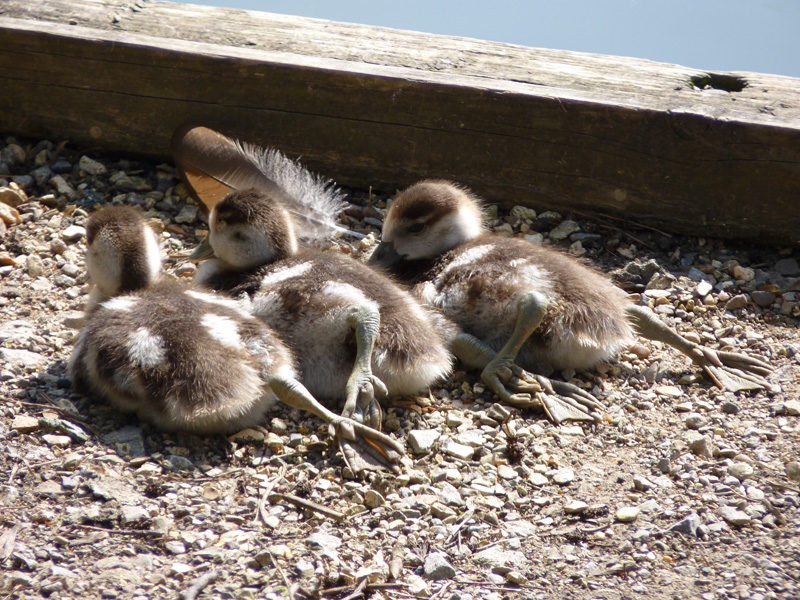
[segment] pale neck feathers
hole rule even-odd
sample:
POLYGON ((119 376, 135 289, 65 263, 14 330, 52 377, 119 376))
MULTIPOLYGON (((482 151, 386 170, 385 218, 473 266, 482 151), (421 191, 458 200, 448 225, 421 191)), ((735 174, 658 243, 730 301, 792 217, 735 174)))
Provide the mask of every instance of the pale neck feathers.
POLYGON ((154 231, 149 227, 140 213, 131 207, 108 207, 92 215, 87 225, 87 234, 88 248, 86 256, 86 266, 91 280, 95 287, 92 298, 98 301, 125 293, 147 288, 161 278, 162 266, 159 244, 154 231))

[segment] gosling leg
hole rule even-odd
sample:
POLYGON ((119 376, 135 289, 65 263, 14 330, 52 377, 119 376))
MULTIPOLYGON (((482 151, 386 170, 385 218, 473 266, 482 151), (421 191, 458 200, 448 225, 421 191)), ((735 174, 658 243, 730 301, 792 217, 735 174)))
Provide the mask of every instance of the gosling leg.
POLYGON ((530 336, 540 325, 547 307, 547 299, 541 294, 533 292, 521 297, 518 306, 518 314, 515 328, 509 340, 499 352, 495 352, 476 338, 466 333, 459 334, 451 343, 451 349, 456 357, 467 366, 483 369, 482 379, 504 402, 520 408, 542 407, 550 419, 557 424, 566 420, 579 420, 600 421, 603 407, 591 394, 574 385, 527 372, 514 362, 519 351, 530 336))
POLYGON ((380 315, 377 308, 365 306, 353 307, 348 314, 348 321, 354 328, 357 347, 355 363, 351 374, 346 385, 346 400, 342 415, 347 418, 351 418, 379 430, 382 423, 382 411, 376 396, 385 397, 389 394, 384 383, 372 373, 372 355, 379 332, 380 326, 380 315))
POLYGON ((717 386, 728 391, 735 392, 746 390, 772 390, 772 385, 765 379, 774 371, 770 365, 758 359, 743 354, 712 349, 688 340, 662 322, 652 311, 642 306, 631 305, 626 308, 628 318, 638 335, 649 339, 663 342, 675 348, 690 358, 703 369, 717 386))
POLYGON ((400 461, 405 454, 403 446, 390 437, 357 421, 334 413, 319 403, 299 381, 290 377, 274 376, 270 380, 270 387, 278 398, 287 405, 314 414, 329 424, 332 434, 338 439, 340 448, 347 464, 355 474, 380 466, 400 472, 400 461))

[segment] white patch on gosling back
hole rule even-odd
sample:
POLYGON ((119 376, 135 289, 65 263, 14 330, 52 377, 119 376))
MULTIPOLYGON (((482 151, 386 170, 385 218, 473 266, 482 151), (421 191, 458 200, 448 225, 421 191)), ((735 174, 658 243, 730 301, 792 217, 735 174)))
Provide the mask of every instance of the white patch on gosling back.
POLYGON ((113 298, 104 302, 99 306, 111 310, 126 311, 130 311, 137 302, 138 298, 127 297, 123 296, 113 298))
POLYGON ((439 276, 440 279, 453 270, 478 261, 489 253, 494 249, 494 245, 490 244, 486 244, 484 245, 476 246, 465 251, 459 255, 444 268, 439 276))
POLYGON ((252 317, 247 308, 249 304, 249 300, 234 299, 221 297, 212 293, 206 293, 193 290, 186 290, 184 293, 191 298, 215 305, 221 306, 236 312, 241 317, 247 319, 251 319, 252 317))
POLYGON ((515 271, 515 279, 525 286, 529 289, 544 294, 548 300, 552 300, 554 296, 554 276, 546 269, 534 264, 521 264, 515 271))
POLYGON ((250 309, 253 315, 263 320, 270 326, 274 326, 275 321, 283 317, 284 307, 281 296, 275 292, 260 292, 252 301, 250 305, 250 309))
POLYGON ((266 275, 262 280, 261 285, 266 286, 274 285, 293 278, 299 277, 309 271, 314 265, 310 262, 304 262, 289 267, 285 267, 277 269, 266 275))
POLYGON ((145 369, 156 368, 165 364, 166 355, 166 351, 161 337, 153 334, 146 327, 141 327, 129 336, 126 344, 128 349, 128 354, 131 362, 145 369))
POLYGON ((211 313, 206 313, 201 319, 201 324, 206 327, 209 334, 212 338, 218 341, 223 345, 230 348, 237 348, 241 347, 241 340, 236 323, 227 317, 211 313))
POLYGON ((352 285, 341 282, 332 281, 326 284, 322 289, 322 293, 328 295, 343 299, 351 305, 368 307, 375 311, 379 311, 379 304, 369 298, 359 289, 352 285))

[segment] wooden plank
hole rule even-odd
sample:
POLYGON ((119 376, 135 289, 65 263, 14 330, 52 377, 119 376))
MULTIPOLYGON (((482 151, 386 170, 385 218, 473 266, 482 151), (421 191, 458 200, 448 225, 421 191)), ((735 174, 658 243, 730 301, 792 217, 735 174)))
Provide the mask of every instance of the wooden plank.
POLYGON ((262 13, 160 2, 108 0, 4 0, 0 13, 0 131, 18 135, 70 140, 108 150, 168 158, 168 138, 177 125, 189 119, 251 142, 278 147, 340 183, 392 190, 424 177, 445 177, 465 183, 492 202, 568 212, 606 213, 677 232, 790 244, 800 242, 800 79, 753 73, 722 74, 712 79, 703 71, 635 59, 556 51, 262 13), (694 86, 703 84, 742 89, 736 92, 694 86))

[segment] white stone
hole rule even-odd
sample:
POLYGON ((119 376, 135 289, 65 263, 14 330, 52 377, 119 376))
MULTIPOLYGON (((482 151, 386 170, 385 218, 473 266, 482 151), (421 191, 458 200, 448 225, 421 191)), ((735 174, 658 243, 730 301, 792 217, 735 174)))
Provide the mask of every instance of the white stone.
POLYGON ((432 448, 439 439, 441 435, 439 431, 431 429, 427 430, 413 430, 409 432, 408 437, 409 444, 413 453, 418 454, 425 454, 431 451, 432 448))
POLYGON ((580 227, 577 222, 570 220, 565 220, 550 231, 549 238, 556 240, 563 240, 573 233, 580 232, 580 227))
POLYGON ((586 503, 581 501, 575 500, 564 506, 564 510, 566 514, 582 514, 590 506, 586 503))
POLYGON ((754 472, 754 468, 746 462, 737 462, 728 467, 728 473, 737 479, 741 481, 749 478, 753 476, 754 472))
POLYGON ((475 448, 483 447, 486 443, 486 438, 480 430, 476 429, 470 429, 456 435, 454 439, 457 443, 475 448))
POLYGON ((559 485, 566 485, 572 482, 575 477, 575 472, 571 469, 562 469, 557 471, 553 477, 553 482, 559 485))
POLYGON ((465 460, 471 460, 475 452, 475 448, 457 442, 451 441, 445 446, 445 451, 448 455, 465 460))
POLYGON ((543 486, 548 484, 549 482, 548 478, 543 474, 535 472, 531 474, 530 479, 532 485, 537 486, 543 486))
POLYGON ((101 163, 84 155, 79 160, 79 168, 87 173, 91 175, 103 175, 107 173, 107 168, 101 163))
POLYGON ((637 507, 626 506, 619 508, 615 514, 615 519, 620 522, 633 522, 638 516, 640 511, 641 510, 637 507))
POLYGON ((68 242, 75 242, 79 240, 85 236, 86 232, 85 228, 76 225, 72 225, 61 231, 61 238, 68 242))

